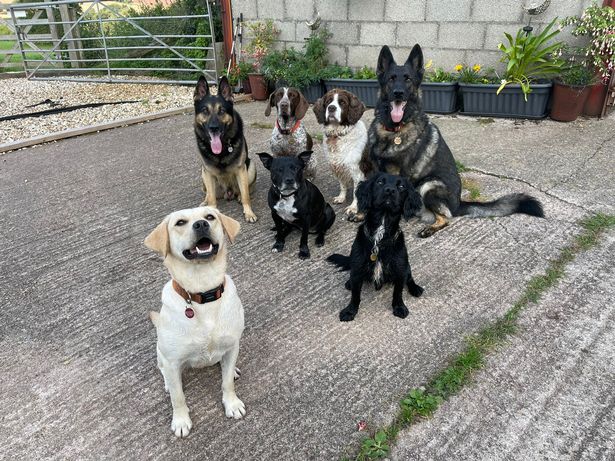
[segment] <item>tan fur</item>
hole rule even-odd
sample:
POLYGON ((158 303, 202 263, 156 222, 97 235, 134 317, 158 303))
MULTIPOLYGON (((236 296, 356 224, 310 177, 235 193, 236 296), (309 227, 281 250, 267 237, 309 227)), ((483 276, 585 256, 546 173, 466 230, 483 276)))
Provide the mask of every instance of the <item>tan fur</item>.
POLYGON ((166 258, 166 257, 170 250, 169 240, 168 225, 168 220, 166 217, 146 238, 143 243, 149 248, 160 254, 166 258))

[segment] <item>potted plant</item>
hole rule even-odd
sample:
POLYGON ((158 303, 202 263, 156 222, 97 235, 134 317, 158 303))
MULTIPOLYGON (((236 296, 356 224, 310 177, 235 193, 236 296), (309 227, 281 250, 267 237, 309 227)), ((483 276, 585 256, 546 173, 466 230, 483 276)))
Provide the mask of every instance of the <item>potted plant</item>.
POLYGON ((429 60, 425 66, 426 72, 421 87, 423 107, 426 112, 446 114, 455 112, 457 104, 457 79, 452 73, 444 71, 441 67, 431 70, 433 61, 429 60))
POLYGON ((509 45, 499 44, 498 48, 503 54, 501 61, 507 65, 501 84, 483 84, 465 83, 460 80, 459 86, 463 101, 463 113, 473 115, 538 119, 546 116, 552 84, 550 78, 559 74, 564 63, 556 54, 563 44, 551 41, 559 33, 558 29, 553 30, 556 18, 537 36, 520 29, 514 39, 510 34, 505 34, 509 45))
POLYGON ((579 65, 566 68, 559 77, 554 80, 552 104, 550 115, 552 119, 565 122, 574 121, 581 114, 590 89, 590 85, 593 80, 593 74, 585 65, 579 65))
POLYGON ((585 36, 590 39, 584 51, 589 63, 600 80, 592 85, 583 111, 584 115, 597 116, 601 114, 603 103, 607 93, 607 85, 611 74, 615 68, 615 10, 609 6, 599 6, 595 4, 585 9, 581 17, 573 16, 565 19, 561 24, 574 26, 572 36, 585 36))
POLYGON ((266 100, 268 96, 267 86, 263 75, 261 71, 263 60, 267 55, 280 32, 275 26, 272 20, 268 20, 263 22, 259 21, 250 23, 249 28, 252 36, 252 40, 246 48, 246 53, 253 61, 253 67, 254 71, 248 74, 249 83, 252 91, 252 97, 256 100, 266 100))
POLYGON ((373 107, 377 104, 379 87, 378 81, 374 70, 366 66, 353 73, 351 68, 344 66, 340 66, 336 64, 326 69, 324 73, 324 83, 327 91, 336 88, 343 89, 351 92, 357 96, 367 107, 373 107))

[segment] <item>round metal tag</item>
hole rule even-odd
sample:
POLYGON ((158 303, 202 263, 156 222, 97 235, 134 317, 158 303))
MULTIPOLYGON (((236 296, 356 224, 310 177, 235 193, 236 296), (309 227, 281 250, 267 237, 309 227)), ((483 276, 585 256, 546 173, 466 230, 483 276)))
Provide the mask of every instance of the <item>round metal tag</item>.
POLYGON ((195 314, 193 309, 191 307, 187 307, 185 310, 185 314, 187 318, 193 318, 195 314))
POLYGON ((401 144, 402 140, 400 136, 396 136, 394 139, 394 143, 397 145, 400 145, 401 144))

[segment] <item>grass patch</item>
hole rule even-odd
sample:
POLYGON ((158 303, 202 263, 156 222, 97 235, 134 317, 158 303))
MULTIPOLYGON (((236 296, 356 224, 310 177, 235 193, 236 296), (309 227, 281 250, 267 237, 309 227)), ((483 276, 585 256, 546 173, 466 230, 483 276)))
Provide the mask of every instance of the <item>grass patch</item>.
POLYGON ((456 167, 458 172, 461 173, 469 171, 469 169, 461 162, 457 160, 455 160, 456 167))
POLYGON ((363 439, 359 452, 355 459, 360 461, 385 458, 389 454, 391 444, 394 443, 400 430, 407 428, 421 420, 431 416, 445 400, 458 393, 463 386, 469 382, 475 371, 481 368, 484 363, 486 355, 516 331, 519 315, 528 305, 538 302, 547 290, 555 286, 564 277, 566 265, 573 261, 577 255, 595 246, 599 241, 600 237, 606 230, 615 226, 615 215, 596 214, 579 222, 582 230, 567 247, 562 250, 557 258, 551 262, 544 273, 533 277, 528 283, 523 293, 505 315, 494 323, 466 339, 466 348, 451 361, 449 365, 432 378, 426 386, 410 390, 401 400, 399 412, 391 425, 376 430, 371 437, 363 439))
POLYGON ((317 142, 322 142, 323 138, 323 134, 322 133, 319 133, 315 134, 310 134, 310 135, 313 139, 319 141, 317 142))
POLYGON ((493 118, 489 118, 479 117, 477 120, 477 122, 481 125, 486 125, 490 124, 495 123, 495 120, 493 118))
POLYGON ((462 178, 462 187, 467 190, 468 190, 469 194, 468 198, 472 201, 476 201, 481 198, 481 194, 479 185, 477 181, 465 178, 462 178))
POLYGON ((266 129, 273 129, 273 124, 269 123, 256 122, 252 122, 251 125, 251 126, 255 128, 266 129))

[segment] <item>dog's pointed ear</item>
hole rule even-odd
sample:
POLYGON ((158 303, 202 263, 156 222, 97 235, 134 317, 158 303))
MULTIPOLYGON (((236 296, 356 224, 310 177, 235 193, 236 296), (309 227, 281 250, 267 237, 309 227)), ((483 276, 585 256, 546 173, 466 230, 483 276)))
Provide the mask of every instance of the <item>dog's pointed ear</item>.
POLYGON ((405 65, 412 67, 420 77, 421 81, 424 73, 424 60, 422 50, 419 44, 415 44, 411 51, 407 60, 406 61, 405 65))
POLYGON ((257 154, 266 169, 268 170, 270 169, 273 158, 270 154, 265 152, 257 153, 257 154))
POLYGON ((215 212, 222 225, 224 231, 228 238, 231 243, 234 243, 235 239, 239 232, 240 228, 240 223, 231 217, 227 216, 216 210, 215 212))
POLYGON ((372 195, 373 183, 378 174, 375 174, 370 178, 359 183, 356 191, 356 195, 358 207, 358 211, 364 213, 371 207, 372 203, 372 195))
POLYGON ((379 56, 377 64, 377 75, 382 84, 382 79, 389 68, 393 64, 395 64, 395 60, 393 56, 391 51, 387 45, 384 45, 381 50, 379 56))
POLYGON ((313 152, 311 151, 304 151, 298 155, 299 161, 300 159, 303 163, 305 167, 309 162, 313 152))
POLYGON ((272 93, 271 94, 269 98, 269 102, 265 110, 265 116, 269 116, 271 113, 271 108, 275 106, 275 104, 274 100, 276 96, 277 92, 277 90, 272 93))
POLYGON ((350 106, 348 112, 348 122, 353 125, 357 123, 361 118, 366 109, 366 108, 362 101, 354 94, 349 92, 350 98, 350 106))
POLYGON ((199 79, 195 88, 194 96, 194 100, 195 102, 209 95, 209 87, 206 79, 202 74, 199 78, 199 79))
POLYGON ((325 97, 320 97, 314 104, 312 108, 313 111, 319 124, 324 124, 325 122, 325 97))
POLYGON ((414 188, 410 182, 406 180, 407 196, 403 208, 403 217, 407 220, 414 216, 418 214, 422 208, 423 204, 422 199, 420 195, 414 188))
POLYGON ((295 90, 298 94, 299 101, 296 108, 295 109, 295 114, 294 114, 296 119, 299 120, 303 119, 306 113, 309 108, 309 104, 307 100, 304 96, 299 90, 295 90))
POLYGON ((226 76, 224 76, 219 80, 218 91, 219 95, 221 95, 224 99, 228 101, 232 101, 233 97, 232 87, 231 86, 226 76))
POLYGON ((147 247, 160 254, 165 258, 170 251, 170 245, 168 228, 169 218, 168 216, 145 238, 144 243, 147 247))

